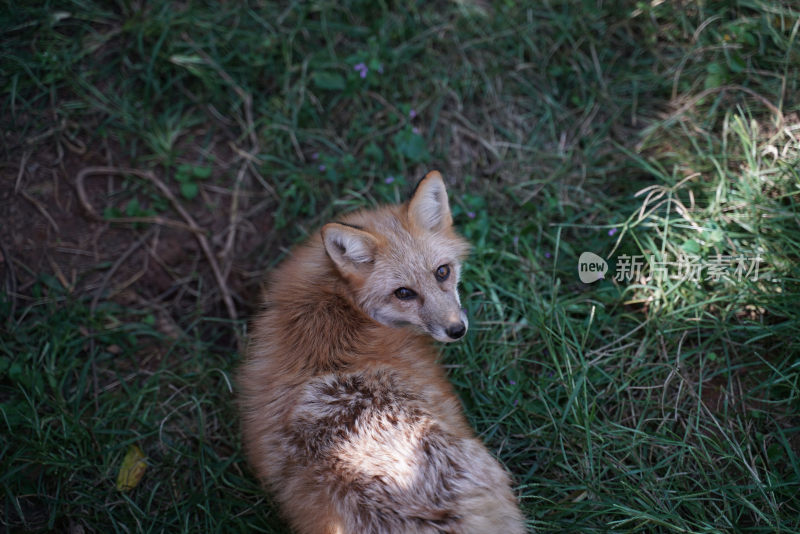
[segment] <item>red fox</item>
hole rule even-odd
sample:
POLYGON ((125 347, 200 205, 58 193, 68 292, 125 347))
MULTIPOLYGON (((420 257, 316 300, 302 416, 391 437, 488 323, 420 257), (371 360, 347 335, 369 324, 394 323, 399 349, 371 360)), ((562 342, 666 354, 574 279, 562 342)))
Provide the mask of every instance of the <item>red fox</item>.
POLYGON ((461 263, 470 250, 467 242, 455 233, 444 181, 435 170, 423 177, 408 203, 353 213, 326 225, 271 274, 260 314, 254 320, 246 358, 238 373, 244 442, 247 458, 260 480, 273 492, 291 526, 301 534, 392 534, 433 533, 516 534, 525 532, 522 515, 512 493, 509 476, 471 431, 429 338, 449 343, 464 336, 469 325, 457 292, 461 263))

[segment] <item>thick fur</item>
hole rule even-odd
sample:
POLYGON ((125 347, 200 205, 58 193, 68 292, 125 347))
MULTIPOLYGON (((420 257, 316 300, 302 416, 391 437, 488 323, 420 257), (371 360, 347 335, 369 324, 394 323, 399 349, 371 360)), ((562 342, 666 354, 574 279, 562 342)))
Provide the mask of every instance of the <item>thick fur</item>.
POLYGON ((448 341, 448 325, 467 325, 456 293, 460 262, 469 250, 466 242, 454 233, 444 183, 435 171, 424 178, 409 203, 352 214, 324 228, 273 272, 264 296, 263 311, 254 319, 247 357, 238 375, 244 442, 248 459, 259 478, 275 495, 292 527, 301 534, 490 533, 517 534, 525 531, 507 474, 471 431, 436 356, 430 337, 448 341), (412 289, 418 297, 406 300, 398 298, 394 291, 401 287, 412 289), (434 275, 442 264, 451 268, 446 281, 434 275))

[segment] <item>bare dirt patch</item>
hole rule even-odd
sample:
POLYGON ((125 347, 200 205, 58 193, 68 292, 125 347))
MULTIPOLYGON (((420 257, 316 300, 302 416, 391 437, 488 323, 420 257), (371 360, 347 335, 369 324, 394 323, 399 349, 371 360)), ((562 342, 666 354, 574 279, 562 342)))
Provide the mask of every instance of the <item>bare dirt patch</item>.
MULTIPOLYGON (((237 182, 237 171, 243 167, 242 157, 227 149, 215 148, 211 176, 198 185, 198 195, 190 201, 182 195, 169 169, 144 169, 170 190, 175 202, 169 202, 155 184, 124 172, 93 173, 77 180, 84 169, 100 166, 125 169, 127 161, 108 146, 96 150, 57 132, 38 142, 21 139, 11 142, 6 134, 6 163, 0 167, 0 273, 16 307, 31 299, 36 282, 44 279, 75 298, 89 297, 94 305, 103 299, 138 308, 147 306, 171 317, 163 323, 184 324, 189 316, 246 317, 256 304, 264 260, 277 254, 278 239, 271 231, 274 200, 268 193, 253 192, 246 168, 237 182), (92 213, 82 202, 77 190, 81 184, 92 213), (181 208, 195 223, 192 229, 180 212, 181 208), (134 213, 128 208, 131 202, 137 203, 134 213), (233 303, 232 310, 225 303, 226 296, 233 303)), ((200 150, 187 147, 188 158, 200 150)), ((221 141, 212 147, 226 147, 221 141)))

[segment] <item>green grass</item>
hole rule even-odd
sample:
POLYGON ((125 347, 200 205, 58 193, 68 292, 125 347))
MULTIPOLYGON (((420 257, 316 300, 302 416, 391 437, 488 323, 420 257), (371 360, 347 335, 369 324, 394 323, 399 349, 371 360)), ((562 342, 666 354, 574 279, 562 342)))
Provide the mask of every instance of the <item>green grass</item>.
MULTIPOLYGON (((17 170, 30 162, 49 167, 69 190, 80 168, 104 164, 147 170, 172 189, 205 235, 229 286, 221 288, 200 251, 168 292, 139 298, 132 303, 91 277, 114 269, 118 254, 76 274, 43 272, 25 262, 21 242, 0 227, 5 285, 0 301, 0 479, 4 493, 0 521, 6 531, 165 532, 286 532, 276 510, 254 481, 241 456, 231 377, 260 274, 335 212, 404 199, 423 172, 438 167, 447 177, 456 224, 474 246, 461 290, 472 321, 468 337, 442 354, 472 424, 513 474, 530 528, 539 532, 800 532, 800 161, 800 11, 790 1, 741 0, 694 3, 656 2, 429 3, 343 2, 289 3, 148 2, 144 12, 128 2, 4 3, 0 16, 5 55, 0 62, 5 204, 26 203, 22 191, 54 211, 43 180, 17 170), (124 493, 114 487, 122 459, 132 443, 141 446, 149 462, 140 484, 124 493), (607 278, 589 286, 578 279, 578 257, 587 250, 610 261, 607 278), (682 278, 679 263, 711 264, 733 261, 718 277, 682 278), (626 254, 646 259, 638 277, 613 279, 626 254), (758 277, 734 269, 760 257, 758 277), (234 321, 222 301, 226 291, 237 307, 234 321), (666 273, 651 272, 649 258, 666 273)), ((90 196, 95 210, 132 243, 152 239, 153 217, 185 222, 155 183, 127 174, 90 196)), ((70 212, 78 224, 89 225, 76 200, 70 212)))

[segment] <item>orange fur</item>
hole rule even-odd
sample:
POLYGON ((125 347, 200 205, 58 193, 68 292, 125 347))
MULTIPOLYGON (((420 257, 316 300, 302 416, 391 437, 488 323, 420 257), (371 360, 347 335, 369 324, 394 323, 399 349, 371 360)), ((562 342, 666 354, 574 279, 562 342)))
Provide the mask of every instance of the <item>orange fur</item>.
POLYGON ((508 475, 475 436, 462 415, 460 403, 439 364, 429 336, 447 340, 461 336, 467 325, 456 294, 460 262, 469 246, 454 232, 443 181, 436 171, 425 177, 408 203, 355 213, 324 227, 271 274, 261 313, 254 319, 247 357, 238 374, 244 443, 248 459, 258 477, 274 494, 291 526, 301 534, 476 533, 524 533, 522 518, 512 494, 508 475), (415 291, 416 298, 401 299, 393 292, 401 286, 415 291))

